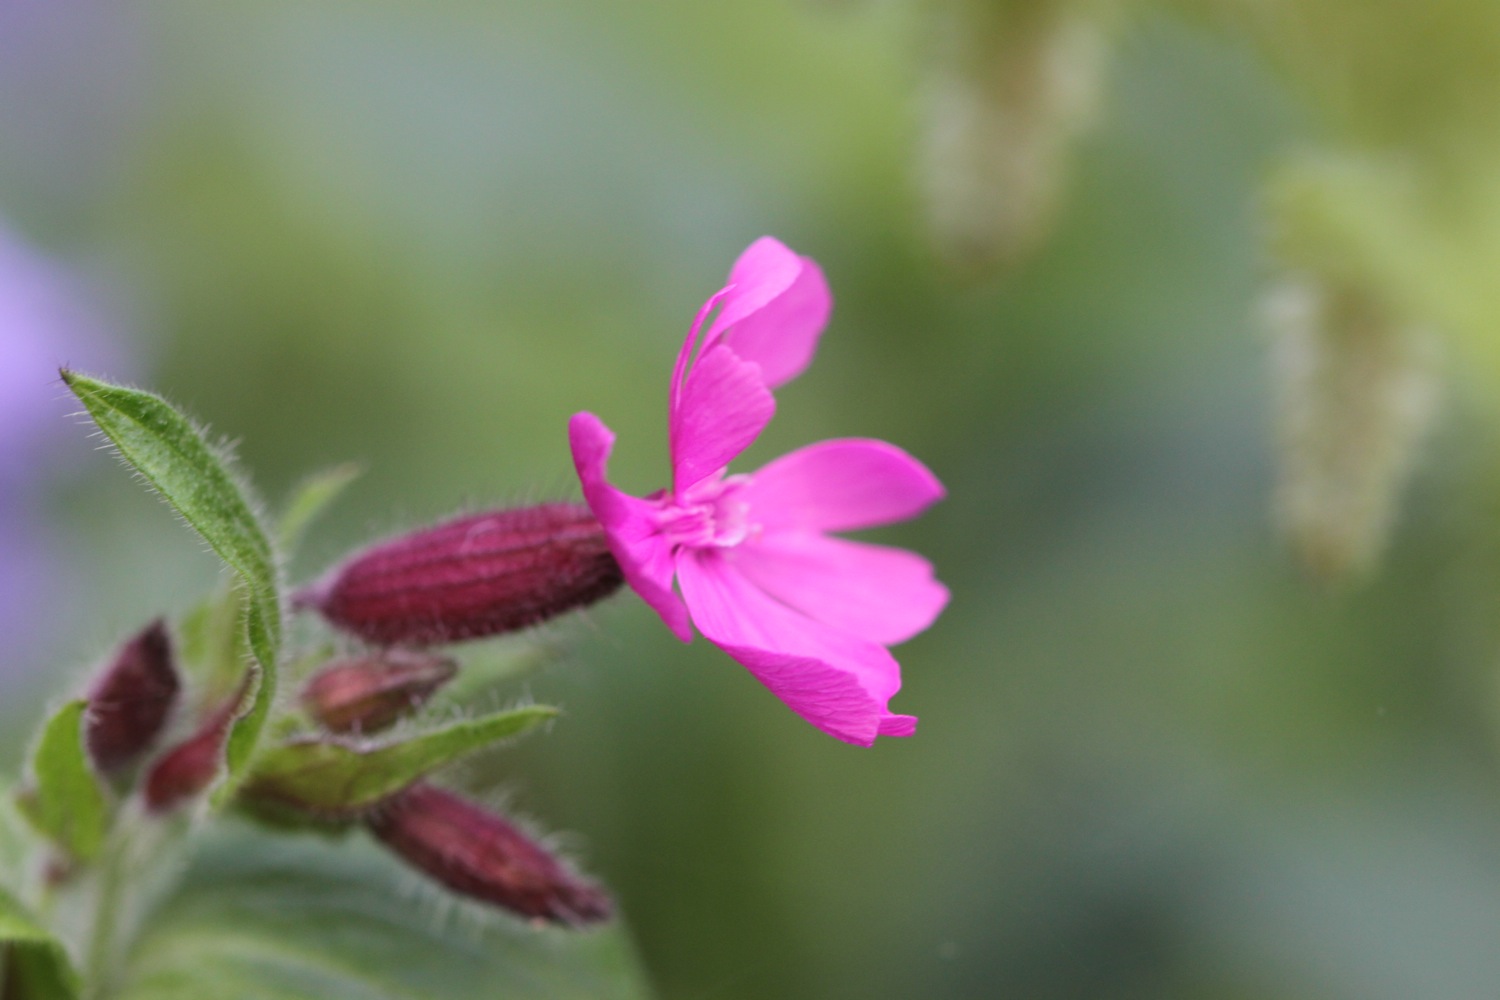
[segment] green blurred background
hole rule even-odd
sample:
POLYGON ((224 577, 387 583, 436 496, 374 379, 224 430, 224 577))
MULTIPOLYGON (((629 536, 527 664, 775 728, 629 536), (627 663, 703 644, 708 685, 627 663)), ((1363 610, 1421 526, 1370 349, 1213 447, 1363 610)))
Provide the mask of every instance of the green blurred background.
MULTIPOLYGON (((1266 274, 1261 189, 1274 158, 1324 127, 1261 44, 1198 15, 1149 11, 1116 35, 1098 124, 1073 149, 1070 180, 1045 241, 1019 265, 982 281, 955 277, 928 244, 917 172, 926 23, 922 4, 705 3, 701 0, 202 4, 57 0, 52 20, 0 15, 27 60, 0 72, 0 209, 30 240, 109 286, 135 339, 140 377, 238 444, 243 465, 273 501, 307 472, 352 458, 368 468, 291 569, 302 581, 363 540, 467 508, 577 495, 564 432, 569 414, 589 408, 617 430, 616 480, 638 493, 664 484, 666 377, 687 322, 745 244, 768 232, 824 265, 838 305, 814 367, 780 394, 778 417, 741 468, 826 436, 881 436, 923 457, 951 491, 924 519, 879 534, 931 557, 955 598, 935 627, 899 650, 906 683, 893 708, 922 717, 918 736, 854 750, 808 728, 706 641, 682 647, 632 594, 544 630, 552 655, 507 690, 564 706, 563 722, 469 775, 476 787, 505 786, 615 889, 652 977, 667 1000, 1053 998, 1478 998, 1500 994, 1500 806, 1494 665, 1500 580, 1495 382, 1472 377, 1449 394, 1381 572, 1365 585, 1328 590, 1306 581, 1273 533, 1268 343, 1257 317, 1266 274)), ((52 650, 4 689, 0 734, 7 766, 17 761, 36 710, 118 637, 161 611, 180 612, 217 579, 215 561, 107 456, 95 454, 50 502, 74 596, 47 627, 52 650)))

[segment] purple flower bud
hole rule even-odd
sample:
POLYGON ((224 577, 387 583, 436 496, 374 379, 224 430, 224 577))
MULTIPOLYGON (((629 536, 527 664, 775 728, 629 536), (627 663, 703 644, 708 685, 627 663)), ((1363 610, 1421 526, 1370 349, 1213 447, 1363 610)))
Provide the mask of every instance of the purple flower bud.
POLYGON ((523 628, 605 597, 619 586, 623 578, 599 523, 583 504, 553 503, 462 517, 392 539, 356 554, 316 584, 294 595, 295 606, 316 608, 331 624, 374 644, 422 646, 490 636, 523 628))
POLYGON ((373 834, 403 860, 455 892, 504 907, 524 917, 578 926, 608 919, 613 904, 602 887, 580 880, 562 862, 502 817, 456 795, 428 784, 418 783, 390 800, 365 820, 373 834))
POLYGON ((377 653, 334 661, 317 672, 303 689, 302 702, 309 714, 325 728, 338 733, 351 732, 374 733, 388 728, 401 718, 416 711, 440 688, 457 674, 457 664, 452 659, 414 651, 388 650, 377 653))
POLYGON ((143 797, 148 811, 154 813, 166 812, 204 791, 216 778, 224 762, 225 745, 232 725, 249 688, 248 677, 235 694, 203 721, 194 733, 161 756, 152 766, 144 782, 143 797))
POLYGON ((95 765, 103 772, 116 771, 132 762, 150 748, 160 734, 178 697, 180 683, 165 622, 159 618, 117 649, 112 662, 95 684, 89 698, 89 710, 85 733, 86 745, 95 765))

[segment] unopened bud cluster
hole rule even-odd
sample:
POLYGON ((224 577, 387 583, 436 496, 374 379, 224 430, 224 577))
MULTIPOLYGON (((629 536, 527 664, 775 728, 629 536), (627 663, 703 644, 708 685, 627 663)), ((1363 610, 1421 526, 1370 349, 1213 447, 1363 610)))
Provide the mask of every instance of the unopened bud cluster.
POLYGON ((91 761, 102 774, 120 775, 142 760, 148 761, 140 775, 139 790, 148 811, 158 813, 169 811, 203 792, 219 774, 228 732, 243 696, 243 690, 196 722, 190 734, 151 759, 147 758, 180 711, 182 681, 171 637, 163 620, 157 620, 119 646, 90 689, 84 743, 91 761))
MULTIPOLYGON (((157 620, 119 646, 91 688, 84 740, 89 756, 99 771, 116 775, 145 758, 168 728, 178 706, 182 684, 171 639, 164 621, 157 620)), ((216 773, 217 760, 209 761, 207 781, 193 783, 184 762, 207 752, 196 737, 190 737, 148 763, 141 785, 143 795, 151 811, 162 811, 201 791, 216 773)))
MULTIPOLYGON (((391 796, 359 818, 373 835, 403 861, 454 892, 507 909, 529 919, 576 925, 607 919, 611 911, 609 896, 599 887, 578 878, 565 864, 499 814, 430 784, 420 781, 391 796)), ((331 662, 316 673, 304 689, 301 701, 311 717, 327 730, 341 734, 366 734, 383 729, 417 709, 458 671, 455 661, 422 652, 387 650, 331 662)), ((303 810, 317 818, 318 810, 280 794, 274 804, 281 809, 303 810)))
MULTIPOLYGON (((322 663, 303 684, 299 702, 312 733, 303 731, 282 747, 308 747, 316 768, 317 754, 360 755, 402 745, 399 737, 384 745, 368 739, 421 710, 460 671, 457 661, 422 647, 495 635, 526 627, 598 599, 617 589, 623 578, 599 524, 585 506, 556 503, 462 517, 393 539, 355 554, 294 600, 370 646, 322 663)), ((287 793, 285 784, 270 796, 252 772, 236 789, 237 801, 267 818, 299 818, 340 827, 363 825, 398 858, 454 892, 510 910, 528 919, 576 925, 607 919, 612 907, 609 898, 503 816, 419 779, 403 778, 394 793, 339 809, 309 794, 287 793)), ((164 621, 157 620, 119 646, 90 689, 83 742, 95 770, 114 779, 116 789, 137 793, 147 814, 165 815, 200 797, 225 773, 226 749, 236 721, 248 709, 257 674, 248 666, 236 690, 204 693, 197 714, 186 713, 174 644, 164 621), (180 737, 157 749, 171 730, 180 737)))
MULTIPOLYGON (((554 503, 461 517, 391 539, 350 556, 319 582, 294 596, 296 607, 314 610, 336 628, 373 645, 373 649, 325 663, 304 686, 300 702, 311 720, 336 738, 377 734, 417 711, 459 672, 455 660, 424 651, 424 647, 492 636, 531 626, 610 595, 624 580, 599 524, 585 505, 554 503)), ((612 907, 604 889, 580 879, 562 861, 499 814, 425 782, 417 782, 357 818, 396 856, 448 889, 535 920, 575 925, 607 919, 612 907)), ((282 797, 277 806, 300 808, 282 797)))
MULTIPOLYGON (((557 858, 501 816, 459 796, 420 781, 391 796, 359 818, 374 836, 406 863, 454 892, 507 909, 526 918, 575 925, 606 919, 611 911, 609 896, 599 887, 581 880, 557 858)), ((310 717, 335 734, 367 734, 384 729, 422 706, 435 691, 454 677, 458 666, 450 659, 420 652, 389 650, 333 661, 317 672, 304 689, 301 700, 310 717)), ((326 820, 312 804, 301 804, 281 793, 273 804, 280 809, 303 810, 313 817, 326 820)))

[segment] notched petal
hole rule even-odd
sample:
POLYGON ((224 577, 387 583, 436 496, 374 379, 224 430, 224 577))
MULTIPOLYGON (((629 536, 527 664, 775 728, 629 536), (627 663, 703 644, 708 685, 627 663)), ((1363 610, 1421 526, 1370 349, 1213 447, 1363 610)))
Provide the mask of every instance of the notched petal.
MULTIPOLYGON (((899 665, 884 647, 838 631, 799 614, 761 591, 718 553, 696 553, 679 561, 679 583, 698 630, 748 669, 799 716, 825 732, 846 742, 868 746, 882 733, 883 720, 891 716, 886 703, 900 688, 899 665)), ((897 727, 888 735, 908 735, 897 727)))

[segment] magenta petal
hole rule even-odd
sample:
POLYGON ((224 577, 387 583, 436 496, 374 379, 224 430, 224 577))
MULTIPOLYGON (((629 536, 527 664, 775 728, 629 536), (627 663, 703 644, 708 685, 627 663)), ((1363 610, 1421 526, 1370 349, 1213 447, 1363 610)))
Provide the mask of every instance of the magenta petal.
POLYGON ((616 489, 607 480, 607 463, 616 436, 592 413, 581 412, 572 417, 569 424, 570 445, 585 499, 589 507, 604 528, 610 549, 619 563, 628 584, 684 642, 691 640, 692 634, 686 607, 672 589, 674 569, 670 546, 657 530, 654 505, 616 489))
MULTIPOLYGON (((774 389, 800 374, 809 365, 832 308, 832 297, 821 269, 809 258, 797 258, 801 268, 792 282, 772 297, 761 294, 745 298, 764 302, 753 310, 743 308, 744 303, 733 300, 738 289, 752 284, 741 272, 750 268, 745 264, 748 252, 732 273, 725 306, 714 325, 709 341, 720 334, 741 358, 759 364, 767 386, 774 389), (731 304, 742 307, 731 310, 731 304)), ((771 268, 773 279, 752 283, 762 294, 767 286, 779 284, 787 264, 784 256, 792 253, 778 244, 780 251, 776 265, 771 268)))
POLYGON ((917 717, 908 715, 888 714, 882 718, 879 729, 879 736, 896 737, 907 737, 915 734, 918 721, 917 717))
POLYGON ((731 269, 728 285, 718 295, 720 310, 713 324, 708 340, 711 344, 719 334, 766 307, 794 285, 805 269, 807 262, 776 239, 768 236, 756 240, 739 257, 731 269))
POLYGON ((725 345, 714 345, 701 356, 688 373, 672 416, 671 429, 674 492, 680 495, 696 484, 722 470, 757 437, 775 412, 775 401, 762 379, 758 365, 745 362, 725 345))
POLYGON ((706 353, 707 344, 699 345, 703 325, 707 318, 718 306, 729 290, 721 289, 706 301, 695 316, 675 362, 669 389, 669 434, 675 433, 676 415, 680 405, 684 378, 696 353, 706 353))
POLYGON ((932 566, 926 559, 909 551, 800 532, 774 532, 737 548, 732 556, 735 568, 768 594, 813 619, 872 642, 889 645, 905 641, 929 626, 947 603, 949 590, 933 578, 932 566))
POLYGON ((895 445, 871 439, 840 439, 821 442, 789 453, 755 472, 742 498, 750 505, 753 519, 766 530, 843 531, 877 526, 911 518, 946 494, 940 482, 922 463, 895 445))
POLYGON ((881 710, 879 704, 855 680, 836 665, 823 660, 716 642, 719 647, 743 666, 796 714, 818 729, 846 743, 868 747, 880 736, 909 736, 915 733, 916 717, 896 715, 881 710))
POLYGON ((910 735, 915 725, 888 711, 887 702, 900 688, 899 666, 884 647, 829 628, 782 605, 750 583, 717 552, 701 551, 680 557, 677 580, 699 631, 743 665, 804 720, 839 739, 868 747, 880 735, 910 735))

